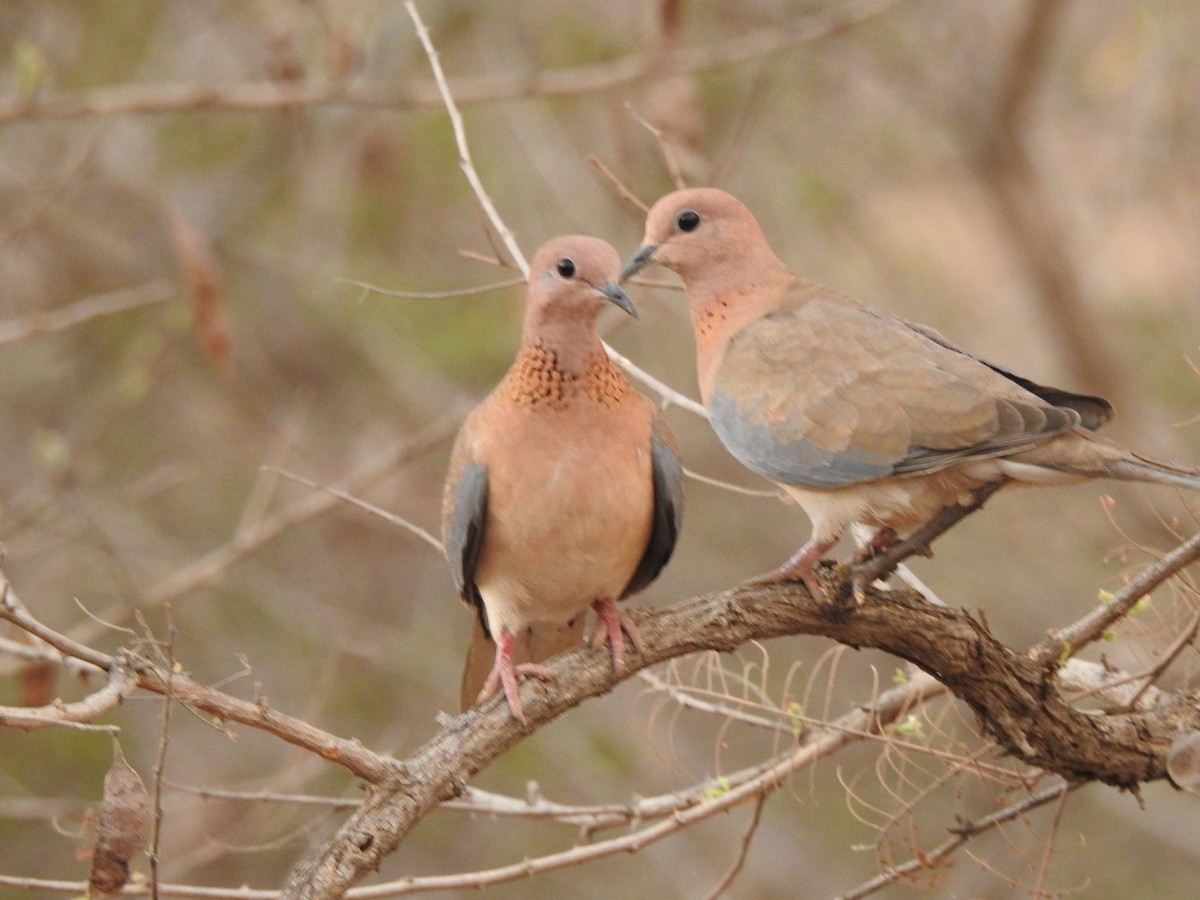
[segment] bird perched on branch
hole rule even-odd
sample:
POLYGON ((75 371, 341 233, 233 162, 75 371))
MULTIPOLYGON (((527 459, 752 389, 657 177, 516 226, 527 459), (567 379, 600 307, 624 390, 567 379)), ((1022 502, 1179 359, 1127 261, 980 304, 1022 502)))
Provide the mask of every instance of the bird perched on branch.
POLYGON ((553 239, 538 250, 531 264, 520 352, 503 380, 468 416, 454 445, 443 497, 442 538, 459 595, 477 611, 459 698, 463 709, 503 688, 514 716, 524 721, 517 676, 551 677, 544 660, 580 642, 587 608, 597 612, 596 644, 610 643, 614 669, 620 669, 626 635, 640 652, 642 641, 629 617, 614 604, 653 582, 671 555, 682 520, 682 471, 674 439, 657 407, 636 391, 609 359, 594 325, 599 312, 611 304, 636 317, 635 307, 616 283, 621 261, 615 249, 594 237, 570 236, 553 239))
POLYGON ((781 485, 799 504, 813 522, 812 538, 769 578, 801 579, 815 596, 823 595, 814 567, 853 523, 875 528, 873 547, 878 549, 989 483, 1060 484, 1102 477, 1200 489, 1200 472, 1140 456, 1092 433, 1113 415, 1107 401, 1036 384, 960 349, 933 330, 862 305, 830 289, 796 275, 774 254, 751 212, 733 196, 714 188, 678 190, 659 199, 648 213, 643 244, 622 270, 622 279, 655 262, 677 272, 685 283, 695 335, 699 385, 712 425, 727 449, 746 466, 781 485))

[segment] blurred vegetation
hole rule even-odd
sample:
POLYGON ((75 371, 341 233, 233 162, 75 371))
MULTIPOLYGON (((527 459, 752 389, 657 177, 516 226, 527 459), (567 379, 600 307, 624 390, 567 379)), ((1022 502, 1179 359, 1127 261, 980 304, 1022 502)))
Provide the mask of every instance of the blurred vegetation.
MULTIPOLYGON (((131 636, 92 619, 166 636, 168 618, 179 631, 174 655, 192 676, 250 698, 259 686, 274 706, 383 751, 416 749, 454 703, 468 620, 437 553, 405 532, 348 505, 284 533, 164 606, 147 601, 168 577, 309 491, 259 470, 278 465, 328 484, 341 485, 395 443, 477 400, 507 367, 520 328, 519 288, 456 299, 399 299, 363 292, 353 280, 409 291, 449 290, 500 281, 513 273, 460 255, 492 253, 441 108, 332 103, 241 112, 210 108, 62 118, 38 115, 37 100, 67 94, 102 108, 106 91, 342 81, 397 90, 429 84, 428 65, 400 3, 290 0, 89 3, 78 0, 9 0, 0 7, 0 109, 29 100, 29 112, 0 115, 0 320, 23 320, 108 292, 166 283, 171 299, 0 347, 0 532, 7 574, 39 618, 111 652, 131 636), (207 315, 225 316, 224 351, 196 325, 207 315), (199 257, 181 251, 181 224, 199 237, 199 257)), ((1200 6, 1181 0, 1066 4, 1023 138, 1036 170, 1035 196, 1058 217, 1070 255, 1060 263, 1082 290, 1112 383, 1086 384, 986 186, 975 146, 991 117, 1029 3, 905 0, 835 35, 680 79, 654 73, 619 88, 464 106, 480 176, 526 253, 559 232, 594 232, 630 252, 643 223, 585 160, 594 154, 647 202, 672 187, 656 141, 623 107, 628 101, 668 134, 689 182, 716 180, 754 208, 780 256, 807 275, 921 323, 1035 380, 1114 395, 1113 435, 1141 450, 1200 465, 1200 265, 1200 6)), ((1132 542, 1162 548, 1196 523, 1169 491, 1093 485, 1002 497, 939 543, 937 557, 915 568, 947 602, 983 609, 999 637, 1018 647, 1083 613, 1140 556, 1132 542), (1118 499, 1112 522, 1100 509, 1101 493, 1118 499)), ((680 787, 762 759, 778 739, 671 709, 636 681, 539 732, 482 775, 480 786, 522 796, 529 780, 561 802, 614 802, 680 787)), ((658 5, 625 0, 477 2, 421 2, 451 82, 590 65, 662 49, 658 5)), ((771 800, 732 897, 832 896, 876 873, 875 828, 856 810, 895 802, 871 744, 824 763, 771 800)), ((1200 809, 1162 784, 1134 799, 1092 786, 1072 797, 1055 849, 1049 887, 1097 896, 1194 897, 1200 809)), ((64 730, 0 732, 0 874, 84 879, 69 835, 98 796, 111 751, 106 735, 64 730), (8 814, 24 799, 46 801, 45 814, 8 814)), ((173 882, 270 887, 338 818, 303 807, 208 800, 167 790, 162 877, 173 882)), ((659 603, 733 583, 781 562, 808 533, 800 512, 690 482, 685 533, 675 560, 645 601, 659 603)), ((493 889, 502 896, 703 896, 736 859, 742 816, 709 822, 643 852, 493 889)), ((244 728, 227 735, 183 712, 175 715, 166 778, 189 786, 360 795, 344 772, 244 728)), ((574 831, 437 812, 386 865, 383 877, 485 868, 572 845, 574 831)), ((615 346, 657 377, 694 396, 691 338, 680 294, 635 288, 642 321, 613 332, 615 346)), ((762 0, 736 5, 684 0, 677 46, 711 46, 848 7, 844 0, 762 0)), ((360 491, 364 497, 436 531, 448 439, 360 491)), ((971 846, 1022 885, 1040 855, 1049 813, 971 846)), ((148 779, 157 750, 161 700, 140 694, 115 716, 128 760, 148 779)), ((698 419, 671 408, 689 468, 757 488, 698 419)), ((775 641, 766 682, 782 696, 785 676, 825 697, 822 641, 775 641)), ((823 716, 864 701, 895 659, 843 651, 823 716)), ((942 791, 920 808, 917 841, 938 842, 956 816, 987 811, 994 798, 977 788, 942 791)), ((1014 884, 963 858, 932 882, 941 896, 1012 897, 1014 884)), ((1111 648, 1115 662, 1136 666, 1173 637, 1165 596, 1137 644, 1111 648)), ((0 705, 20 702, 23 684, 1 653, 0 705)), ((944 728, 969 735, 972 723, 950 703, 944 728)), ((73 700, 84 687, 62 675, 52 692, 73 700)), ((749 650, 729 665, 762 664, 749 650)))

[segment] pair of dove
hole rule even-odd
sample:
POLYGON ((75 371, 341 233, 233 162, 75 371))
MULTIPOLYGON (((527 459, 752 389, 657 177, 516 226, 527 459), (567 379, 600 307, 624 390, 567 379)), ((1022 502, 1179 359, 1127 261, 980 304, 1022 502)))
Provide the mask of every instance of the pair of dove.
POLYGON ((675 271, 685 284, 694 330, 700 391, 715 432, 733 456, 792 495, 812 521, 812 536, 790 560, 766 578, 803 581, 816 598, 824 595, 815 566, 855 522, 875 529, 874 547, 884 546, 989 483, 1061 484, 1103 477, 1200 489, 1200 472, 1142 457, 1092 433, 1113 415, 1106 400, 1039 385, 962 350, 934 331, 868 307, 793 273, 773 252, 754 217, 741 202, 721 190, 696 187, 664 195, 648 213, 643 245, 622 269, 617 251, 598 238, 573 236, 551 239, 533 257, 520 352, 499 386, 468 415, 454 447, 443 504, 443 539, 457 589, 477 611, 460 697, 463 709, 503 688, 513 714, 524 719, 517 676, 551 677, 542 661, 580 641, 587 608, 597 612, 595 644, 610 643, 614 668, 620 669, 626 636, 641 651, 638 630, 614 603, 649 585, 669 560, 682 522, 681 464, 674 439, 657 407, 637 392, 607 356, 595 328, 596 316, 610 303, 637 315, 618 283, 653 262, 675 271))

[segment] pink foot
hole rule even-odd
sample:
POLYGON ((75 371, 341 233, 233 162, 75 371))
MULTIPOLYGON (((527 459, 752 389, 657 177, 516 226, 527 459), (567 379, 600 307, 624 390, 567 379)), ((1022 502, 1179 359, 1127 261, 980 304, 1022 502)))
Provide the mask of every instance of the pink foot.
POLYGON ((837 540, 820 542, 814 540, 809 541, 791 558, 779 568, 749 580, 749 584, 767 584, 785 581, 800 581, 805 584, 813 598, 819 600, 829 600, 828 594, 817 576, 815 568, 825 553, 835 544, 837 540))
POLYGON ((626 634, 640 655, 645 653, 645 645, 632 620, 627 614, 622 613, 611 599, 606 597, 594 600, 592 607, 598 617, 592 645, 597 648, 606 643, 610 643, 614 671, 620 671, 625 645, 624 638, 626 634))
POLYGON ((522 722, 526 721, 524 714, 517 681, 517 676, 530 676, 549 681, 554 680, 554 675, 547 667, 532 663, 513 664, 514 635, 503 631, 498 637, 493 667, 486 680, 476 702, 481 702, 489 698, 502 686, 509 706, 515 718, 522 722))

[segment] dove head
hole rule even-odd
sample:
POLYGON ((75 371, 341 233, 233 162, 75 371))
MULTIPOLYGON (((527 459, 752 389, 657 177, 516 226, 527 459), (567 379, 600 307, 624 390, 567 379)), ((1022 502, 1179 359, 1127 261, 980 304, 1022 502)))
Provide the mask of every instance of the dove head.
POLYGON ((690 188, 670 193, 657 201, 648 213, 643 245, 626 264, 621 274, 624 279, 652 263, 658 263, 680 274, 692 295, 694 287, 722 290, 762 268, 777 269, 783 265, 771 250, 756 220, 744 204, 726 192, 713 188, 690 188))
POLYGON ((573 235, 554 238, 544 244, 535 254, 530 267, 525 322, 526 337, 550 337, 593 330, 595 320, 601 310, 612 303, 636 318, 637 312, 629 298, 617 284, 620 268, 620 256, 611 245, 594 237, 573 235))

